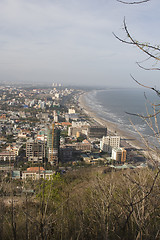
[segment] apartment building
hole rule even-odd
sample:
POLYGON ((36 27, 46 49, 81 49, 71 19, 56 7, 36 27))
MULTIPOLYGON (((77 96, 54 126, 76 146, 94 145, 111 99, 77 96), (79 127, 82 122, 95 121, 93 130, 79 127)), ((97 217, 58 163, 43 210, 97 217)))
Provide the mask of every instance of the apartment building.
POLYGON ((120 136, 103 136, 102 140, 100 142, 100 149, 104 152, 112 153, 112 148, 120 148, 120 143, 121 139, 120 136))
POLYGON ((31 139, 30 140, 26 142, 26 156, 28 159, 28 161, 32 161, 35 162, 39 161, 42 162, 44 160, 45 156, 45 144, 42 142, 37 142, 31 139))
POLYGON ((127 151, 123 148, 113 148, 112 151, 112 159, 120 163, 124 163, 126 161, 126 157, 127 151))
POLYGON ((102 126, 92 126, 88 128, 88 131, 87 136, 90 138, 98 138, 98 139, 102 138, 102 137, 107 135, 107 128, 102 126))

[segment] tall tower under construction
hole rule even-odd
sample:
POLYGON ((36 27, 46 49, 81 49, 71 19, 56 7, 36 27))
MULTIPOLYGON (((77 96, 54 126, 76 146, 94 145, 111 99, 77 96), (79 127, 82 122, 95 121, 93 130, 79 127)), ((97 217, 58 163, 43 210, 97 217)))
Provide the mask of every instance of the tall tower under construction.
POLYGON ((48 127, 47 132, 47 154, 48 162, 49 162, 53 165, 57 165, 59 161, 59 154, 60 138, 60 130, 58 128, 57 129, 53 123, 52 126, 53 127, 48 127))

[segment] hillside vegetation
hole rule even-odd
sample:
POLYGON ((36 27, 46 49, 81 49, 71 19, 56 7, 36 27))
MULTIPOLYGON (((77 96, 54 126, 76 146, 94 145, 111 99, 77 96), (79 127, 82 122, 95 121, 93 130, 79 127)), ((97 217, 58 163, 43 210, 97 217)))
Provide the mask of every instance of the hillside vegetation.
POLYGON ((128 240, 139 239, 160 239, 160 234, 159 230, 160 222, 160 178, 158 170, 153 171, 149 169, 125 170, 115 172, 105 168, 81 168, 81 169, 66 173, 65 175, 61 176, 59 174, 55 175, 51 181, 43 181, 34 183, 32 187, 30 182, 24 184, 26 188, 35 187, 35 193, 32 197, 28 194, 18 197, 24 201, 19 202, 16 195, 10 198, 10 203, 6 204, 2 186, 1 195, 1 218, 0 225, 1 229, 0 233, 2 239, 58 239, 72 240, 77 239, 124 239, 128 240))

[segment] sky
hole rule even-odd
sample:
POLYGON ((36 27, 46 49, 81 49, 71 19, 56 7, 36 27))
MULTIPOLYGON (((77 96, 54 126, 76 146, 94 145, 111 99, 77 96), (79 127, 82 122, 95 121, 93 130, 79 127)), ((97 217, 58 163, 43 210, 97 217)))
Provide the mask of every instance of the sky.
POLYGON ((151 86, 155 86, 160 88, 159 79, 159 73, 152 71, 145 71, 137 67, 136 62, 144 60, 147 57, 135 47, 121 43, 113 36, 113 32, 122 38, 126 36, 123 29, 123 20, 125 15, 128 28, 133 37, 138 40, 144 42, 150 42, 153 44, 159 44, 160 36, 159 28, 160 22, 159 12, 160 4, 160 0, 152 0, 148 3, 136 5, 126 5, 119 3, 115 0, 0 0, 0 83, 27 83, 36 84, 41 83, 45 84, 60 83, 64 85, 79 85, 91 86, 136 87, 135 82, 130 78, 131 73, 138 81, 151 86))

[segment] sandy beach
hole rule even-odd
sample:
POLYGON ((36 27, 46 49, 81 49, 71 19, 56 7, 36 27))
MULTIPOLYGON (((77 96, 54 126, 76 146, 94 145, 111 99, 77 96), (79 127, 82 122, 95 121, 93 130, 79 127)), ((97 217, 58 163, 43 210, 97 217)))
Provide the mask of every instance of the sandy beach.
POLYGON ((145 147, 142 140, 142 142, 141 142, 129 133, 126 131, 122 130, 115 124, 106 120, 102 119, 98 116, 97 117, 96 113, 91 110, 86 104, 84 97, 87 93, 83 93, 85 94, 80 95, 79 100, 79 105, 80 107, 86 115, 101 125, 102 125, 108 128, 107 129, 108 135, 117 135, 121 137, 121 145, 122 147, 131 148, 141 149, 145 149, 145 147))

